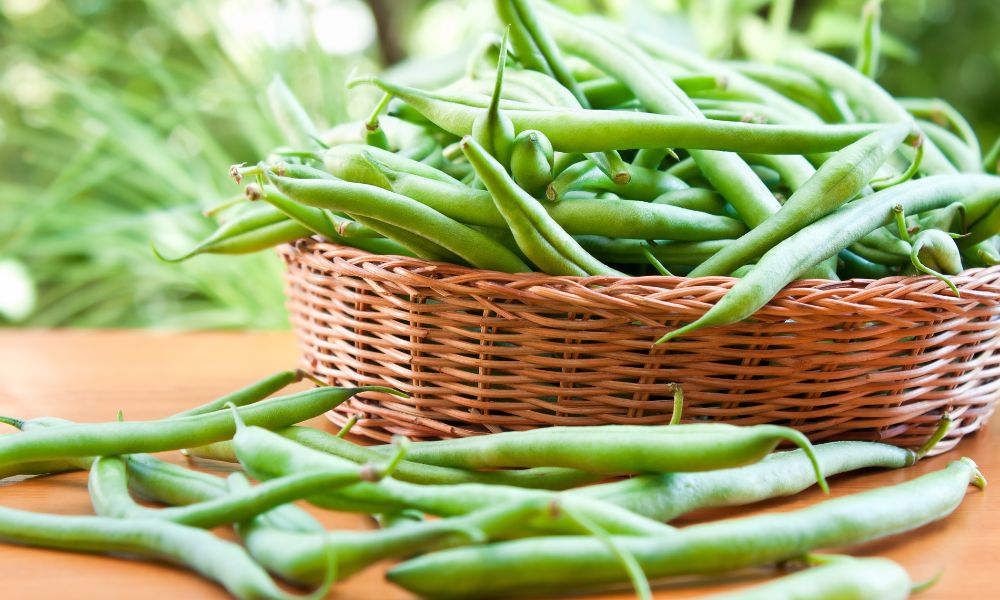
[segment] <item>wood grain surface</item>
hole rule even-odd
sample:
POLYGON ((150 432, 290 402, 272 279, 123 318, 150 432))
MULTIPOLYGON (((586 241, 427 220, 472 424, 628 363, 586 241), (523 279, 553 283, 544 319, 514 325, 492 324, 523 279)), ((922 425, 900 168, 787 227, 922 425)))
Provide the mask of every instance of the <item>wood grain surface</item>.
MULTIPOLYGON (((0 331, 0 414, 26 418, 47 415, 82 421, 113 420, 119 408, 129 421, 158 418, 208 400, 272 372, 295 366, 298 354, 290 333, 216 333, 172 334, 126 331, 97 332, 81 331, 0 331)), ((223 589, 184 570, 164 564, 0 545, 0 568, 5 576, 0 598, 29 599, 69 597, 81 600, 131 598, 158 600, 226 598, 223 589)), ((964 599, 999 597, 995 565, 1000 552, 1000 496, 994 489, 981 492, 971 487, 963 505, 949 518, 914 532, 849 550, 855 555, 884 556, 899 561, 918 582, 943 572, 940 583, 918 597, 925 600, 964 599)), ((63 514, 91 514, 84 473, 0 482, 0 506, 63 514)), ((978 462, 986 476, 1000 479, 1000 438, 990 428, 966 440, 954 451, 905 470, 861 473, 833 478, 832 497, 908 480, 966 454, 978 462)), ((343 599, 404 600, 413 596, 383 581, 386 564, 373 567, 336 586, 329 597, 343 599)), ((680 521, 677 525, 762 511, 784 511, 821 501, 821 493, 811 490, 793 498, 769 502, 748 509, 704 511, 680 521)), ((695 598, 707 593, 735 589, 761 577, 747 576, 733 579, 659 586, 656 596, 659 600, 695 598)), ((374 526, 366 516, 310 510, 330 528, 364 529, 374 526)), ((633 596, 621 593, 588 598, 625 599, 633 596)), ((202 461, 197 467, 217 471, 225 468, 202 461)), ((179 464, 186 460, 175 452, 163 455, 179 464)), ((311 424, 330 427, 320 418, 311 424)))

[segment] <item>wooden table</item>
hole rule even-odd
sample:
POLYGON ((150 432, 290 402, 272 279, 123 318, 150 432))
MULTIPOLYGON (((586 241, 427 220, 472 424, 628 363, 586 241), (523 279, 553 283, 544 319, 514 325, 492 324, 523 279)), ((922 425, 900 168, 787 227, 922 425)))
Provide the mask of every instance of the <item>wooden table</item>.
MULTIPOLYGON (((128 420, 156 419, 212 398, 272 372, 296 365, 297 353, 290 333, 223 333, 167 334, 125 331, 103 332, 32 332, 8 331, 0 333, 0 414, 26 418, 50 414, 80 421, 112 420, 120 408, 128 420)), ((220 588, 182 569, 153 563, 0 545, 0 567, 4 575, 0 597, 23 599, 70 597, 79 599, 138 598, 145 600, 227 597, 220 588)), ((856 555, 881 555, 901 562, 916 580, 924 580, 943 570, 939 585, 919 597, 924 600, 997 597, 995 565, 1000 552, 1000 493, 971 488, 961 508, 948 519, 914 532, 851 550, 856 555)), ((0 506, 64 514, 91 514, 83 472, 0 484, 0 506)), ((834 478, 833 497, 904 481, 941 466, 963 454, 976 459, 986 475, 1000 479, 1000 436, 989 430, 963 441, 958 450, 902 471, 861 473, 834 478)), ((395 600, 413 597, 383 580, 384 564, 355 576, 335 587, 331 598, 395 600)), ((682 599, 738 587, 739 580, 658 591, 657 599, 682 599)), ((820 501, 821 494, 812 489, 792 499, 774 501, 755 507, 754 511, 782 511, 820 501)), ((366 516, 315 512, 331 528, 371 528, 366 516)), ((704 512, 679 524, 749 512, 727 510, 704 512)), ((606 600, 631 598, 626 593, 601 597, 606 600)), ((185 460, 177 453, 165 455, 178 462, 185 460)), ((314 425, 327 426, 321 418, 314 425)))

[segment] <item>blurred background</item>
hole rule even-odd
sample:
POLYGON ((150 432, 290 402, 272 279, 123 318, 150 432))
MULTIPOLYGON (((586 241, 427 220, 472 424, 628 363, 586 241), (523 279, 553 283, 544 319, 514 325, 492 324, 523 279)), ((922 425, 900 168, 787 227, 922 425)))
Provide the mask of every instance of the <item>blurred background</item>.
MULTIPOLYGON (((216 224, 201 211, 241 192, 226 174, 230 163, 257 160, 282 141, 262 94, 274 74, 280 73, 319 124, 326 127, 362 115, 372 107, 372 95, 344 90, 344 80, 353 69, 369 72, 390 66, 401 79, 419 80, 450 64, 459 69, 479 36, 498 27, 489 0, 0 0, 0 281, 0 325, 37 327, 286 328, 280 263, 272 251, 243 257, 200 256, 180 264, 161 263, 151 252, 150 243, 180 251, 210 233, 216 224)), ((997 0, 887 0, 883 6, 883 59, 879 81, 895 95, 942 97, 964 112, 987 147, 1000 133, 1000 47, 996 35, 1000 12, 997 0)), ((577 12, 603 12, 620 21, 720 57, 734 55, 733 32, 742 15, 766 12, 769 0, 561 0, 557 3, 577 12)), ((798 0, 791 20, 802 41, 851 60, 858 37, 862 0, 798 0)))

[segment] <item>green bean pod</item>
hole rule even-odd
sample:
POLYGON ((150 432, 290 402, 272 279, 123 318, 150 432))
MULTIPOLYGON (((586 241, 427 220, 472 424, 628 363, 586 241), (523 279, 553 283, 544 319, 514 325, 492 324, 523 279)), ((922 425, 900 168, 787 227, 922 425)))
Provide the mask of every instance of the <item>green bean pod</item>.
POLYGON ((726 202, 720 195, 711 190, 703 188, 686 188, 664 193, 651 201, 655 204, 662 204, 715 215, 723 215, 726 211, 726 202))
POLYGON ((134 502, 129 496, 126 461, 119 457, 99 457, 94 461, 88 480, 88 489, 95 512, 100 516, 162 520, 188 526, 206 529, 246 521, 260 514, 286 504, 317 493, 328 492, 363 481, 376 481, 380 476, 378 470, 370 466, 297 474, 268 481, 241 493, 229 494, 185 506, 159 509, 146 508, 134 502))
POLYGON ((877 279, 890 276, 896 273, 894 269, 890 266, 871 261, 853 252, 849 249, 843 249, 838 254, 839 260, 843 262, 843 266, 840 270, 846 279, 854 278, 873 279, 877 279))
POLYGON ((297 180, 279 176, 269 171, 268 178, 280 191, 295 200, 311 206, 341 211, 354 215, 358 218, 367 217, 403 229, 441 246, 475 267, 508 272, 524 272, 532 270, 524 262, 508 249, 478 232, 434 210, 407 197, 373 186, 333 180, 297 180))
MULTIPOLYGON (((153 421, 118 422, 77 424, 26 431, 17 434, 0 436, 0 467, 32 462, 78 457, 116 455, 182 449, 231 438, 235 432, 232 414, 222 411, 153 421)), ((238 409, 246 423, 275 428, 282 428, 322 414, 358 393, 369 391, 399 393, 379 385, 353 388, 324 387, 262 401, 238 409)))
POLYGON ((957 275, 963 270, 962 259, 960 250, 954 239, 948 233, 935 229, 927 229, 919 232, 914 236, 912 244, 911 257, 914 267, 921 271, 946 281, 957 295, 959 290, 944 275, 957 275))
POLYGON ((306 373, 299 369, 277 372, 197 407, 176 413, 170 417, 186 417, 209 413, 225 409, 228 404, 232 404, 238 407, 258 402, 294 383, 298 382, 307 377, 306 373))
POLYGON ((648 259, 643 251, 644 248, 665 265, 690 267, 699 264, 721 250, 732 241, 728 239, 693 242, 662 242, 654 243, 641 239, 629 239, 587 235, 574 236, 583 248, 604 262, 615 264, 646 264, 648 259))
POLYGON ((153 245, 153 252, 161 260, 168 262, 180 262, 199 254, 207 253, 216 254, 242 254, 254 252, 311 235, 311 230, 290 220, 276 208, 269 206, 261 206, 222 224, 210 235, 185 254, 174 258, 165 258, 153 245))
POLYGON ((90 553, 128 554, 163 560, 189 568, 207 578, 216 581, 237 598, 251 600, 301 598, 320 598, 325 596, 333 579, 333 561, 327 561, 327 581, 314 593, 307 596, 295 596, 282 591, 239 545, 225 541, 207 531, 166 522, 147 520, 116 519, 103 517, 48 515, 0 507, 0 540, 24 545, 90 553))
MULTIPOLYGON (((556 203, 545 203, 541 206, 560 226, 572 235, 601 235, 611 237, 645 239, 668 239, 682 241, 699 241, 738 237, 746 232, 746 226, 733 218, 704 214, 682 208, 648 202, 624 200, 572 199, 556 203)), ((383 171, 391 182, 392 190, 428 206, 462 223, 491 227, 507 227, 506 221, 488 191, 444 184, 406 173, 398 172, 383 166, 383 171)), ((679 194, 688 190, 673 192, 679 194)))
POLYGON ((912 583, 906 570, 893 561, 880 558, 858 558, 838 557, 830 562, 779 578, 770 582, 743 590, 709 596, 705 600, 903 600, 910 598, 912 583))
MULTIPOLYGON (((505 485, 528 488, 561 490, 596 482, 599 478, 592 474, 571 469, 547 468, 516 470, 474 471, 441 467, 404 460, 397 464, 392 476, 399 481, 421 484, 445 485, 463 483, 479 483, 505 485)), ((331 454, 358 464, 372 463, 385 459, 385 455, 369 447, 357 444, 318 429, 298 426, 277 431, 283 436, 299 443, 308 448, 331 454)))
POLYGON ((765 304, 785 285, 817 263, 830 257, 892 220, 894 207, 898 205, 909 212, 917 213, 942 207, 978 193, 1000 192, 1000 178, 983 175, 964 175, 960 176, 934 176, 912 181, 875 193, 861 201, 849 204, 801 229, 773 247, 763 255, 754 268, 705 314, 694 322, 664 335, 658 344, 703 327, 724 325, 736 322, 748 317, 765 304))
POLYGON ((816 477, 824 488, 823 477, 808 440, 800 433, 790 428, 768 425, 738 427, 722 424, 692 424, 665 426, 589 426, 553 427, 529 431, 504 432, 485 436, 426 442, 411 446, 409 460, 442 466, 476 469, 514 467, 566 467, 599 474, 616 475, 641 472, 680 472, 703 471, 732 467, 756 462, 771 452, 782 441, 794 443, 804 449, 813 461, 816 477))
MULTIPOLYGON (((617 544, 635 557, 649 578, 731 571, 794 558, 817 549, 850 546, 908 531, 946 517, 959 506, 970 483, 986 484, 973 462, 968 459, 953 462, 946 468, 905 483, 830 500, 803 509, 713 522, 686 527, 666 537, 615 537, 617 544)), ((627 575, 610 550, 599 539, 563 536, 512 541, 471 548, 460 548, 424 555, 390 569, 388 579, 413 593, 436 598, 485 598, 529 592, 536 594, 582 590, 626 581, 627 575)))
MULTIPOLYGON (((747 505, 768 499, 794 495, 816 484, 817 479, 813 465, 805 451, 799 449, 770 454, 758 462, 740 467, 692 473, 676 472, 644 475, 602 485, 583 487, 570 493, 589 496, 617 505, 654 520, 667 522, 699 509, 747 505)), ((918 458, 913 451, 880 443, 847 441, 816 444, 814 450, 824 477, 867 468, 900 469, 914 464, 918 458)))
POLYGON ((384 182, 380 184, 378 180, 370 180, 373 174, 378 175, 365 166, 367 161, 357 161, 367 153, 380 162, 400 171, 410 173, 441 182, 459 185, 459 181, 436 168, 398 154, 359 144, 346 144, 330 148, 321 155, 325 169, 340 179, 384 187, 384 182))
POLYGON ((629 171, 631 176, 628 183, 618 184, 611 180, 596 166, 584 161, 573 165, 565 170, 548 185, 545 191, 545 197, 552 202, 562 200, 565 194, 572 191, 611 192, 635 200, 651 200, 665 193, 684 189, 688 187, 682 180, 661 171, 634 166, 629 171))
POLYGON ((553 166, 554 154, 550 142, 541 132, 529 130, 519 133, 514 140, 511 156, 511 175, 519 186, 534 197, 541 197, 545 192, 546 188, 553 180, 553 166))
MULTIPOLYGON (((807 154, 838 150, 884 126, 869 124, 811 126, 759 125, 644 113, 595 110, 505 110, 515 126, 515 132, 532 129, 544 132, 557 152, 600 152, 609 148, 620 149, 663 148, 667 147, 772 154, 807 154)), ((444 130, 454 135, 470 135, 474 121, 485 109, 437 99, 424 91, 374 78, 355 80, 354 84, 371 84, 402 99, 444 130)))
POLYGON ((489 104, 485 113, 479 116, 473 124, 472 135, 483 147, 503 165, 509 165, 515 136, 514 127, 512 122, 501 109, 500 104, 504 74, 506 64, 509 33, 509 28, 504 34, 501 44, 494 85, 489 104))
POLYGON ((531 2, 523 0, 496 0, 495 5, 497 13, 502 23, 509 26, 511 41, 514 51, 520 61, 529 68, 544 73, 560 83, 576 100, 582 107, 589 107, 588 100, 570 70, 565 64, 558 48, 547 32, 541 25, 531 2))
POLYGON ((521 189, 503 169, 501 165, 470 137, 466 135, 462 143, 462 149, 477 175, 486 187, 515 237, 519 248, 537 265, 544 271, 554 275, 621 275, 591 256, 542 209, 538 202, 521 189))
POLYGON ((872 134, 842 150, 820 167, 813 176, 788 199, 778 212, 691 272, 690 277, 717 275, 727 275, 737 268, 760 256, 798 230, 835 210, 858 194, 887 159, 906 138, 910 130, 909 124, 899 124, 883 131, 872 134))
POLYGON ((982 157, 963 140, 950 131, 934 122, 926 121, 921 119, 916 122, 928 139, 936 145, 947 159, 959 172, 968 173, 983 173, 982 157))

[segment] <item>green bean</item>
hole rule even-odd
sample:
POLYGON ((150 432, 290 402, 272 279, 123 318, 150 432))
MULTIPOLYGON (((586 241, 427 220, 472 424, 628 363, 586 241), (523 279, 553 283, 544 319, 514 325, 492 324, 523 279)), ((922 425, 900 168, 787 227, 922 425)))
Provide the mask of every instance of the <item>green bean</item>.
POLYGON ((209 236, 185 254, 174 258, 165 258, 153 245, 153 252, 161 260, 168 262, 180 262, 202 253, 229 254, 241 254, 253 252, 304 237, 308 237, 311 233, 308 229, 290 220, 281 212, 271 206, 262 206, 224 223, 209 236))
MULTIPOLYGON (((386 237, 396 245, 405 249, 404 256, 415 255, 425 260, 461 264, 465 262, 463 258, 435 241, 410 229, 398 226, 364 215, 354 214, 354 218, 360 223, 386 237)), ((347 245, 360 246, 354 241, 348 241, 347 245)))
POLYGON ((961 139, 951 132, 937 124, 926 120, 918 119, 917 123, 921 130, 926 134, 928 139, 935 144, 949 161, 959 172, 970 173, 982 173, 982 158, 978 153, 961 139))
MULTIPOLYGON (((35 461, 77 457, 115 455, 181 449, 230 438, 236 430, 231 416, 220 410, 212 413, 150 421, 71 424, 61 427, 37 429, 0 437, 0 467, 35 461)), ((326 387, 269 399, 241 408, 239 413, 248 423, 280 428, 320 415, 356 394, 367 391, 397 392, 378 386, 347 388, 326 387)))
POLYGON ((181 507, 150 509, 137 504, 129 497, 126 462, 121 457, 99 457, 93 463, 88 481, 88 487, 95 512, 100 516, 162 520, 197 528, 210 528, 245 521, 274 508, 316 493, 327 492, 362 481, 376 481, 382 473, 371 466, 298 474, 265 482, 242 493, 226 495, 181 507))
MULTIPOLYGON (((969 458, 953 462, 946 468, 902 484, 825 501, 805 509, 718 521, 687 527, 667 537, 616 537, 616 542, 636 557, 647 576, 655 578, 736 570, 797 557, 816 549, 854 545, 908 531, 948 516, 961 502, 970 483, 983 487, 985 481, 969 458)), ((529 592, 536 594, 581 590, 623 581, 626 575, 609 550, 599 540, 570 536, 511 541, 474 548, 453 549, 417 557, 389 570, 388 579, 412 592, 435 598, 491 597, 529 592)))
POLYGON ((511 156, 511 173, 516 183, 533 197, 540 197, 545 193, 545 189, 553 179, 553 166, 554 154, 550 142, 541 132, 530 130, 519 133, 514 140, 511 156))
MULTIPOLYGON (((257 402, 286 387, 308 376, 300 370, 278 372, 230 393, 191 409, 175 414, 168 418, 193 416, 221 410, 227 403, 239 406, 257 402)), ((0 470, 0 479, 16 475, 27 475, 48 474, 90 469, 94 458, 85 456, 54 460, 14 464, 0 470)), ((6 417, 0 417, 0 421, 23 431, 29 431, 75 424, 71 421, 48 417, 37 418, 27 421, 6 417)), ((138 461, 138 454, 130 458, 138 461)))
MULTIPOLYGON (((624 200, 572 199, 553 204, 545 203, 543 208, 567 232, 574 235, 604 235, 612 237, 695 241, 736 237, 745 233, 746 228, 742 223, 727 217, 705 215, 681 208, 661 204, 624 200)), ((458 221, 472 225, 492 227, 506 227, 506 222, 487 191, 443 184, 379 165, 391 183, 392 190, 428 206, 458 221)))
POLYGON ((642 250, 645 248, 661 262, 675 269, 679 266, 688 267, 699 264, 733 241, 731 240, 715 240, 695 242, 661 242, 650 244, 644 239, 629 239, 598 236, 574 236, 584 249, 604 262, 615 264, 645 264, 647 260, 642 250))
POLYGON ((354 160, 366 153, 374 157, 379 161, 397 170, 419 175, 423 177, 451 184, 459 184, 458 180, 435 168, 407 158, 398 154, 359 144, 346 144, 330 148, 321 155, 326 170, 339 178, 360 183, 378 184, 358 178, 356 169, 359 163, 354 160))
MULTIPOLYGON (((699 509, 747 505, 772 498, 794 495, 814 485, 817 481, 815 471, 806 452, 801 449, 770 454, 757 463, 734 468, 692 473, 676 472, 644 475, 602 485, 581 488, 571 493, 596 498, 658 521, 670 521, 699 509)), ((916 454, 910 450, 873 442, 831 442, 815 445, 814 450, 824 477, 866 468, 902 468, 912 465, 917 459, 916 454)))
MULTIPOLYGON (((820 124, 824 121, 815 113, 776 90, 745 75, 731 65, 711 60, 693 51, 676 44, 666 43, 662 38, 640 32, 631 36, 641 48, 655 57, 693 72, 706 73, 724 79, 727 90, 745 95, 789 115, 790 119, 805 124, 820 124)), ((623 28, 617 32, 625 32, 623 28)))
POLYGON ((1000 265, 1000 252, 997 251, 996 238, 991 238, 961 249, 962 256, 969 266, 974 267, 984 267, 1000 265))
MULTIPOLYGON (((271 186, 261 187, 255 184, 248 184, 246 188, 246 197, 252 201, 263 200, 278 209, 292 220, 309 229, 312 233, 326 237, 333 240, 339 240, 343 235, 334 221, 335 217, 329 211, 301 205, 280 193, 271 186)), ((365 237, 379 237, 375 232, 365 228, 360 232, 365 237)), ((345 224, 351 223, 356 226, 359 224, 343 220, 345 224)))
MULTIPOLYGON (((829 87, 842 90, 849 100, 856 105, 866 107, 874 120, 889 123, 911 121, 910 114, 876 83, 860 74, 850 66, 835 58, 811 49, 799 48, 782 54, 779 61, 784 64, 807 73, 829 87)), ((924 167, 929 174, 950 174, 956 171, 935 144, 929 143, 925 150, 924 167)))
POLYGON ((977 137, 972 127, 959 111, 946 101, 939 98, 896 98, 898 103, 916 118, 928 120, 938 125, 955 131, 976 156, 981 156, 981 148, 977 137))
POLYGON ((519 59, 529 68, 545 74, 556 80, 573 95, 582 107, 589 107, 588 101, 571 71, 565 64, 557 47, 546 30, 542 27, 531 3, 524 0, 496 0, 495 5, 500 20, 511 28, 512 36, 512 44, 519 59))
POLYGON ((280 191, 297 201, 312 206, 343 211, 361 217, 372 218, 413 233, 438 245, 453 253, 477 268, 514 272, 530 271, 529 267, 515 255, 500 244, 444 215, 407 197, 376 187, 348 182, 327 180, 297 180, 279 176, 269 171, 268 178, 280 191))
POLYGON ((958 275, 963 269, 960 251, 954 239, 948 234, 940 230, 932 229, 919 231, 913 238, 910 259, 917 270, 933 276, 945 282, 957 296, 961 295, 955 284, 945 275, 958 275))
POLYGON ((782 156, 751 154, 746 154, 742 157, 752 165, 756 164, 768 167, 779 174, 783 183, 794 192, 799 189, 815 174, 816 170, 806 158, 799 156, 782 156))
POLYGON ((465 515, 371 531, 335 531, 319 533, 292 532, 269 527, 258 519, 240 526, 239 530, 251 555, 269 570, 287 580, 302 584, 315 584, 323 575, 323 550, 328 547, 337 555, 338 578, 344 579, 372 564, 389 558, 409 556, 417 552, 482 542, 500 537, 515 529, 543 509, 538 501, 530 500, 487 508, 465 515))
MULTIPOLYGON (((149 500, 173 506, 184 506, 213 501, 228 494, 232 490, 225 479, 189 469, 157 459, 148 455, 131 455, 126 457, 128 486, 132 492, 149 500)), ((293 504, 285 504, 264 513, 253 519, 287 531, 302 532, 323 532, 323 526, 305 511, 293 504)), ((238 471, 228 477, 243 476, 238 471)))
POLYGON ((673 151, 668 149, 641 149, 637 151, 632 163, 635 166, 650 169, 658 170, 667 156, 671 155, 673 151))
MULTIPOLYGON (((655 114, 594 110, 507 110, 518 132, 531 128, 544 132, 557 152, 599 152, 608 148, 623 149, 658 148, 668 147, 755 153, 788 154, 804 154, 837 150, 882 127, 868 124, 815 126, 759 125, 713 121, 703 119, 655 114)), ((419 90, 373 78, 355 80, 353 84, 370 83, 404 100, 446 131, 455 135, 469 135, 474 121, 485 109, 438 100, 419 90)))
POLYGON ((706 99, 696 99, 694 104, 707 116, 713 111, 720 111, 717 115, 708 117, 757 123, 786 124, 796 124, 784 114, 766 105, 754 102, 746 102, 726 100, 706 99))
POLYGON ((143 520, 126 520, 98 517, 47 515, 0 507, 0 540, 25 545, 91 553, 128 554, 164 560, 187 567, 207 578, 217 582, 237 598, 250 599, 323 598, 333 581, 335 565, 332 554, 327 565, 326 582, 309 596, 295 596, 282 591, 239 545, 225 541, 206 531, 166 522, 143 520))
POLYGON ((507 53, 509 34, 510 28, 508 27, 501 42, 499 58, 497 64, 494 86, 486 112, 478 117, 473 124, 472 135, 483 147, 503 165, 509 165, 515 135, 513 123, 500 108, 500 104, 507 53))
POLYGON ((592 257, 542 209, 537 202, 517 186, 500 164, 472 139, 467 136, 463 140, 462 149, 477 175, 486 187, 515 237, 519 248, 537 265, 546 272, 556 275, 616 275, 621 274, 592 257))
POLYGON ((597 167, 585 161, 573 165, 566 169, 547 186, 545 193, 547 199, 554 202, 562 199, 566 193, 574 191, 611 192, 636 200, 650 200, 668 192, 684 189, 688 187, 683 181, 669 174, 652 169, 647 169, 633 165, 630 171, 630 180, 624 184, 613 182, 597 167))
POLYGON ((876 279, 892 276, 895 272, 892 267, 871 261, 855 253, 848 249, 844 249, 838 253, 838 257, 843 262, 843 266, 840 270, 847 279, 855 278, 876 279))
POLYGON ((667 192, 655 198, 651 203, 656 204, 662 204, 715 215, 723 215, 726 211, 726 202, 722 197, 712 190, 701 188, 686 188, 667 192))
MULTIPOLYGON (((427 465, 403 459, 395 469, 392 476, 397 480, 413 483, 442 485, 462 483, 477 483, 506 485, 519 487, 560 490, 595 482, 598 478, 592 474, 574 470, 551 468, 487 471, 480 472, 427 465)), ((385 455, 368 447, 356 444, 320 430, 306 427, 291 427, 277 432, 285 437, 312 449, 331 454, 358 464, 369 463, 384 459, 385 455)))
POLYGON ((228 403, 238 406, 243 406, 260 401, 278 391, 305 378, 311 378, 305 372, 299 369, 278 372, 250 384, 230 393, 226 394, 207 403, 172 415, 171 417, 188 417, 213 412, 224 409, 228 403))
POLYGON ((970 247, 992 238, 1000 232, 1000 196, 995 193, 986 192, 967 199, 967 203, 972 206, 990 206, 989 210, 984 215, 982 209, 976 210, 974 215, 971 209, 966 216, 972 223, 967 235, 957 241, 960 248, 970 247))
MULTIPOLYGON (((542 110, 552 110, 557 108, 570 109, 583 109, 587 104, 582 104, 565 88, 554 79, 546 75, 530 71, 512 71, 505 77, 522 79, 522 83, 530 83, 531 95, 527 97, 535 103, 527 104, 501 103, 501 107, 507 109, 542 110)), ((627 167, 616 150, 588 153, 587 156, 613 181, 617 183, 627 183, 630 176, 627 167)), ((466 101, 461 103, 471 106, 480 106, 481 103, 466 101)), ((438 95, 441 100, 448 98, 438 95)))
POLYGON ((706 326, 726 325, 746 318, 768 302, 781 288, 812 266, 856 242, 866 234, 888 223, 892 218, 893 207, 899 204, 908 211, 917 213, 942 207, 977 193, 1000 192, 1000 178, 983 175, 963 175, 959 176, 934 176, 912 181, 875 193, 861 201, 849 204, 801 229, 767 251, 751 272, 743 278, 718 302, 704 315, 691 324, 667 333, 658 342, 663 342, 706 326))
MULTIPOLYGON (((592 107, 597 108, 607 108, 619 105, 636 98, 629 88, 619 81, 610 77, 603 77, 581 83, 580 86, 592 107)), ((716 76, 695 74, 671 77, 676 85, 683 91, 687 93, 709 89, 720 89, 725 87, 725 81, 716 76)))
POLYGON ((810 179, 792 195, 777 213, 692 271, 689 276, 727 275, 737 268, 760 256, 803 227, 830 213, 857 195, 887 159, 911 132, 909 124, 899 124, 884 131, 872 134, 842 150, 822 165, 810 179))
POLYGON ((858 559, 846 557, 839 557, 824 564, 782 577, 770 582, 743 590, 709 596, 704 600, 841 600, 849 598, 853 600, 905 600, 910 597, 912 583, 905 569, 893 561, 880 558, 868 558, 858 559))
POLYGON ((382 127, 379 118, 382 112, 386 110, 392 98, 390 94, 385 94, 373 109, 369 117, 365 122, 363 129, 364 140, 366 144, 383 150, 390 150, 390 145, 386 133, 382 127))
POLYGON ((875 79, 879 66, 881 38, 881 0, 868 0, 864 5, 862 11, 862 28, 855 65, 856 70, 871 79, 875 79))
POLYGON ((640 472, 701 471, 731 467, 756 462, 771 452, 782 441, 791 442, 803 448, 813 460, 817 480, 825 487, 822 474, 807 439, 800 433, 789 428, 766 425, 739 427, 722 424, 693 424, 669 426, 591 426, 555 427, 530 431, 503 432, 488 436, 424 442, 410 447, 409 460, 442 466, 465 468, 539 467, 546 466, 571 468, 600 474, 615 475, 640 472))

